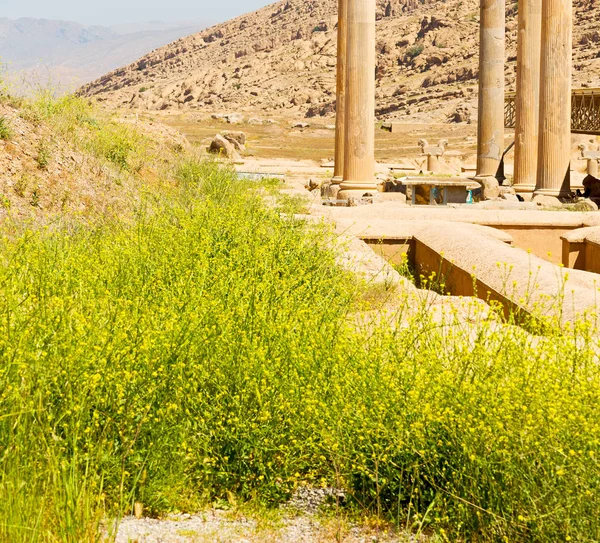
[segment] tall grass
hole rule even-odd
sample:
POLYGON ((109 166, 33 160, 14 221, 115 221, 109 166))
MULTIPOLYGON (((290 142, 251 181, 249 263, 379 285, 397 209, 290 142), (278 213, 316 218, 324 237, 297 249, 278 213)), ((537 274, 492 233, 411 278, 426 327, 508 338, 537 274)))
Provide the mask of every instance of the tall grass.
POLYGON ((98 110, 86 100, 72 95, 67 95, 57 98, 51 90, 42 90, 32 99, 25 102, 23 109, 23 114, 27 120, 36 123, 44 123, 50 126, 54 134, 83 151, 100 160, 111 164, 120 170, 133 173, 139 172, 147 159, 151 142, 146 136, 132 126, 124 124, 112 116, 98 110))
POLYGON ((430 532, 447 541, 598 541, 600 537, 600 372, 596 349, 597 331, 585 321, 538 338, 515 326, 500 327, 484 318, 442 327, 422 311, 359 327, 355 314, 366 287, 337 267, 327 230, 294 220, 292 214, 265 206, 258 191, 241 184, 229 170, 188 160, 173 167, 173 187, 140 198, 134 217, 71 221, 38 229, 3 227, 0 251, 0 542, 93 542, 138 501, 152 514, 195 509, 228 496, 275 505, 300 484, 344 487, 350 509, 378 514, 410 529, 430 532))

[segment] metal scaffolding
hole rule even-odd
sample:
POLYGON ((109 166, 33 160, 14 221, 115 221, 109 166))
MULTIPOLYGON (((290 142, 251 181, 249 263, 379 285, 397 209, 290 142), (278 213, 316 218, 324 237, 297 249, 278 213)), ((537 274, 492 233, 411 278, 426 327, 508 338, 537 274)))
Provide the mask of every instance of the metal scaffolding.
MULTIPOLYGON (((600 89, 580 89, 572 91, 572 133, 581 134, 600 135, 600 89)), ((516 93, 507 93, 505 99, 505 128, 515 128, 516 116, 516 93)))

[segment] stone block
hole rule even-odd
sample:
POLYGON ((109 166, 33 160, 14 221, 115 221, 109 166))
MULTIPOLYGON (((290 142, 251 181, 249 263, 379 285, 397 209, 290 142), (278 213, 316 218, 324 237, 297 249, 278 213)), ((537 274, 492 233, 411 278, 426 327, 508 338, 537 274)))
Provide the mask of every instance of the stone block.
POLYGON ((482 198, 485 200, 494 200, 499 198, 500 194, 500 188, 498 180, 493 176, 487 177, 477 178, 477 182, 479 182, 481 186, 482 190, 482 198))

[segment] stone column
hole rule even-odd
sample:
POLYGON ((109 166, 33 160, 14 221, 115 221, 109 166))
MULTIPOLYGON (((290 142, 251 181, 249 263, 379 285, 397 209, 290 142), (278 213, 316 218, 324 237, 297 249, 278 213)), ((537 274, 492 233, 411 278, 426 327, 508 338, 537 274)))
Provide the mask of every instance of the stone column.
POLYGON ((479 96, 477 178, 483 178, 496 177, 504 149, 504 105, 505 83, 504 69, 505 59, 505 0, 481 0, 480 17, 479 96))
POLYGON ((570 192, 571 132, 571 83, 572 61, 572 0, 543 0, 542 13, 542 42, 540 92, 540 103, 539 154, 537 184, 534 196, 568 197, 570 192))
POLYGON ((515 152, 514 188, 517 193, 533 193, 536 187, 537 170, 538 166, 539 102, 539 96, 541 55, 541 20, 542 0, 520 0, 518 10, 518 34, 517 57, 515 152))
POLYGON ((344 163, 346 109, 347 45, 347 10, 348 0, 338 0, 338 23, 337 66, 336 115, 335 150, 335 159, 334 176, 332 180, 332 184, 339 184, 343 181, 344 163))
POLYGON ((376 0, 348 0, 347 70, 344 178, 338 198, 342 201, 352 197, 361 197, 367 194, 376 194, 374 149, 375 127, 375 74, 376 0))
POLYGON ((439 160, 438 156, 433 154, 429 154, 427 157, 427 170, 432 173, 438 173, 439 165, 439 160))

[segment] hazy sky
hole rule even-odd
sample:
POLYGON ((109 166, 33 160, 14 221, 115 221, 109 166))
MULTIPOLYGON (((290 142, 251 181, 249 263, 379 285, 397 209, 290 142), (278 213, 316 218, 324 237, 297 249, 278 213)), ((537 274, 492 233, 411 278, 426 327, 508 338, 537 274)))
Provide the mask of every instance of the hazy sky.
POLYGON ((0 0, 0 17, 16 18, 28 17, 67 20, 90 24, 98 24, 102 25, 131 22, 162 21, 205 21, 211 23, 224 21, 241 14, 255 10, 275 2, 275 0, 110 0, 99 0, 92 2, 88 0, 0 0))

